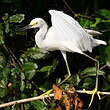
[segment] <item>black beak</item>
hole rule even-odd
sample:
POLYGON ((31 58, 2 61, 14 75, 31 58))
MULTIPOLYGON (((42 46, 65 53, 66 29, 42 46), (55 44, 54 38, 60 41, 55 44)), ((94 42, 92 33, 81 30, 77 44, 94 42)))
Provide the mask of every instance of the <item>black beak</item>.
POLYGON ((24 30, 32 28, 32 25, 27 25, 27 26, 20 28, 19 31, 24 31, 24 30))

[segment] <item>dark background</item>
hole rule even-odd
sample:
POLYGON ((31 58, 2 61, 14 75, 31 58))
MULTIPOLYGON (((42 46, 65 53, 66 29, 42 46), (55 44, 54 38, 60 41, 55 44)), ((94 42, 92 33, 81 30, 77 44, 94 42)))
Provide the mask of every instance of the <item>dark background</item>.
MULTIPOLYGON (((11 15, 18 13, 22 13, 25 14, 25 19, 20 26, 24 26, 28 24, 34 18, 39 17, 43 18, 47 22, 49 26, 51 26, 50 17, 49 13, 48 12, 49 9, 54 9, 61 10, 70 15, 74 17, 73 13, 71 12, 65 4, 65 0, 0 0, 0 19, 3 15, 4 17, 4 13, 8 12, 10 16, 11 15)), ((66 2, 76 14, 80 13, 84 15, 90 16, 96 11, 100 9, 110 9, 109 2, 109 0, 66 0, 66 2)), ((33 30, 28 30, 27 33, 28 38, 26 37, 21 37, 10 38, 12 37, 6 38, 6 44, 11 48, 13 52, 16 56, 18 59, 23 52, 18 51, 20 50, 25 51, 26 49, 35 45, 33 30)), ((73 55, 72 56, 69 52, 68 54, 70 56, 71 56, 68 60, 70 67, 70 68, 73 73, 77 73, 79 71, 77 70, 82 70, 87 67, 89 66, 93 66, 95 64, 89 59, 87 59, 87 58, 76 53, 73 55), (74 64, 73 66, 73 62, 74 60, 74 64), (80 59, 79 57, 80 55, 80 59)), ((59 70, 63 72, 65 75, 65 64, 63 59, 60 53, 58 52, 54 53, 52 53, 52 55, 51 59, 46 62, 50 63, 53 58, 57 57, 60 61, 55 72, 56 73, 60 73, 59 70)), ((50 77, 53 79, 51 79, 55 84, 55 79, 58 77, 62 77, 63 80, 64 76, 63 74, 54 74, 54 75, 50 77)), ((97 47, 96 47, 92 54, 92 56, 89 52, 88 54, 95 58, 96 54, 98 55, 97 47)), ((97 103, 98 99, 96 98, 95 97, 96 101, 95 100, 94 104, 92 107, 93 110, 101 109, 95 106, 93 106, 98 104, 97 103)), ((106 102, 110 102, 109 99, 105 99, 102 103, 102 110, 103 110, 103 107, 107 107, 105 105, 106 102)), ((88 98, 88 96, 86 95, 82 95, 81 97, 86 98, 84 97, 88 98)), ((42 63, 45 63, 45 61, 42 61, 42 63)), ((109 109, 108 105, 110 104, 106 104, 109 109)), ((87 106, 88 104, 90 102, 87 102, 87 106)), ((86 99, 83 100, 87 101, 86 99)), ((102 80, 98 81, 101 82, 101 81, 102 80)), ((101 87, 101 85, 98 86, 101 87)), ((106 108, 104 109, 106 110, 106 108)))
MULTIPOLYGON (((42 18, 46 19, 48 15, 47 13, 49 9, 53 9, 62 10, 64 11, 65 10, 69 12, 67 8, 64 3, 64 0, 1 0, 0 3, 0 11, 2 15, 3 13, 4 12, 9 11, 11 14, 16 12, 23 13, 25 14, 27 19, 26 20, 28 19, 30 22, 30 19, 32 19, 36 17, 44 17, 42 18)), ((66 1, 68 4, 72 9, 74 11, 77 13, 86 13, 88 15, 92 15, 90 14, 97 10, 100 9, 110 9, 109 6, 109 0, 66 0, 66 1)), ((0 16, 2 16, 1 14, 0 16)))

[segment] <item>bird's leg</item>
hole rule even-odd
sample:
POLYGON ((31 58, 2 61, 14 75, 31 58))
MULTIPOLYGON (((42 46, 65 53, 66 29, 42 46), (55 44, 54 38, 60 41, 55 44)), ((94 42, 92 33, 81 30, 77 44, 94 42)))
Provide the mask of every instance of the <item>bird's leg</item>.
POLYGON ((91 57, 86 54, 83 54, 92 60, 96 62, 96 78, 95 89, 91 92, 87 92, 84 88, 84 91, 88 94, 92 94, 92 96, 89 106, 90 107, 93 101, 95 93, 96 94, 97 94, 99 98, 100 101, 101 99, 101 98, 98 91, 98 79, 99 65, 99 61, 91 57))
POLYGON ((51 89, 46 92, 40 95, 43 96, 43 100, 42 98, 44 104, 47 105, 47 103, 45 101, 45 95, 48 95, 49 99, 50 98, 49 94, 54 90, 51 89))
MULTIPOLYGON (((67 61, 66 56, 66 52, 65 51, 61 51, 62 54, 65 61, 68 73, 68 75, 62 82, 57 85, 58 86, 59 86, 63 83, 68 80, 71 75, 69 67, 67 61)), ((41 95, 42 97, 43 95, 43 101, 46 106, 47 104, 45 101, 45 95, 46 95, 50 96, 48 95, 54 90, 51 89, 41 95)))
POLYGON ((59 86, 70 78, 71 75, 69 67, 67 61, 66 56, 66 52, 65 51, 61 51, 62 54, 65 61, 68 73, 68 76, 60 83, 57 85, 59 86))

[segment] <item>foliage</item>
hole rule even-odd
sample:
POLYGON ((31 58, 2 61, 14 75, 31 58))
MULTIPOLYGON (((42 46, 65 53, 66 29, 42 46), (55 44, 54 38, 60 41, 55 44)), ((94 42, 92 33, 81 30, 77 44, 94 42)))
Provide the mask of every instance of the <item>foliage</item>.
MULTIPOLYGON (((31 97, 37 96, 48 90, 52 88, 52 84, 54 83, 58 83, 58 82, 61 76, 63 80, 63 77, 66 73, 66 68, 63 67, 63 62, 56 56, 54 57, 46 51, 38 49, 38 48, 35 44, 35 46, 28 44, 25 46, 27 44, 23 44, 24 47, 18 49, 11 44, 14 44, 13 39, 18 40, 16 39, 23 37, 30 36, 32 35, 27 32, 29 31, 21 32, 17 30, 22 26, 22 25, 25 15, 23 14, 16 14, 10 15, 9 13, 5 13, 0 19, 0 103, 3 103, 15 100, 31 97), (64 72, 63 70, 62 68, 64 68, 64 72)), ((93 50, 93 56, 91 55, 93 57, 98 59, 100 63, 99 80, 99 89, 103 91, 104 90, 110 90, 110 77, 109 73, 110 67, 110 37, 109 39, 110 31, 110 12, 109 10, 101 9, 92 14, 89 18, 87 18, 83 15, 78 17, 77 19, 81 25, 85 28, 92 29, 103 32, 103 36, 93 36, 107 41, 108 46, 100 46, 93 50)), ((96 72, 94 62, 92 62, 89 58, 87 61, 87 58, 83 59, 85 61, 81 61, 81 56, 82 55, 78 56, 78 60, 70 57, 71 61, 69 63, 73 65, 74 66, 78 61, 77 70, 75 71, 71 69, 73 68, 70 68, 71 72, 73 73, 71 77, 67 82, 62 85, 62 88, 68 90, 72 87, 74 86, 76 88, 81 89, 85 88, 86 89, 93 89, 95 84, 95 74, 96 72)), ((27 110, 31 109, 40 110, 50 110, 56 106, 56 102, 53 98, 51 101, 45 101, 49 104, 47 106, 41 101, 39 100, 28 103, 23 104, 24 109, 27 110)), ((84 95, 85 96, 81 96, 81 98, 84 103, 84 105, 83 110, 85 110, 88 106, 89 99, 88 97, 84 95)), ((19 105, 19 104, 14 107, 17 110, 22 108, 22 104, 19 105)), ((4 3, 9 3, 9 1, 14 4, 13 0, 3 0, 4 3)), ((31 38, 26 40, 31 40, 31 43, 33 43, 32 38, 33 40, 32 36, 31 38)), ((7 107, 6 110, 11 110, 11 107, 7 107)), ((106 100, 107 104, 109 104, 110 100, 106 100)), ((71 106, 71 110, 75 107, 71 106)), ((19 46, 21 46, 19 41, 18 47, 19 46)), ((95 102, 100 102, 97 100, 95 100, 95 102)), ((33 36, 34 36, 34 32, 32 31, 33 32, 33 36)), ((101 107, 101 104, 98 105, 101 107)), ((30 42, 26 42, 24 43, 28 43, 30 42)), ((95 105, 95 103, 92 104, 95 105)))

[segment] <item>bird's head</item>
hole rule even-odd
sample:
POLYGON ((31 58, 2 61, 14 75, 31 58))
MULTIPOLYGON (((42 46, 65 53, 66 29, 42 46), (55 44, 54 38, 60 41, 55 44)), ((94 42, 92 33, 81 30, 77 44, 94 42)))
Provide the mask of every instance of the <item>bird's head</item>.
POLYGON ((32 28, 39 28, 43 26, 44 22, 44 20, 40 18, 36 18, 34 19, 26 26, 20 29, 23 30, 24 30, 32 28))

